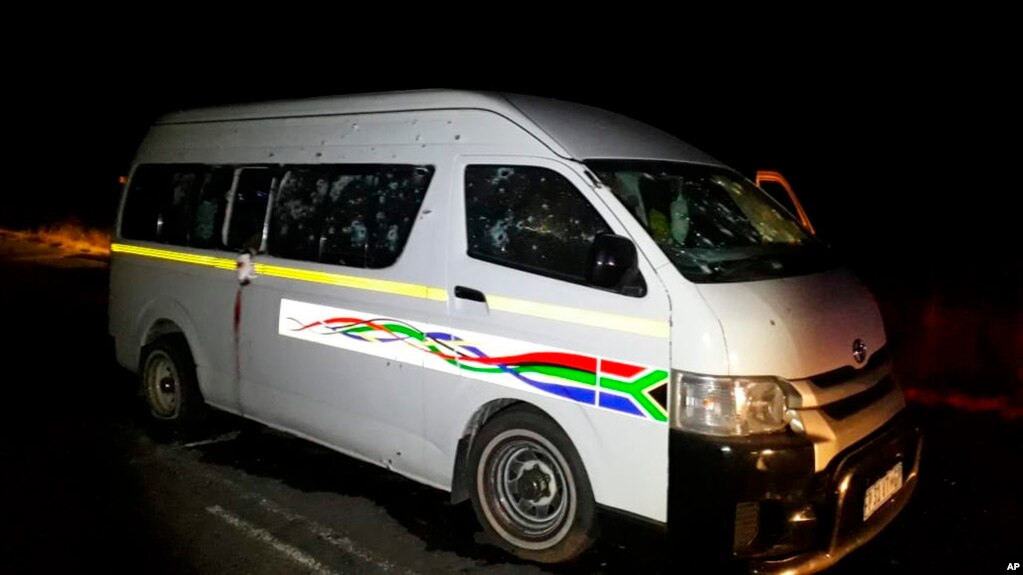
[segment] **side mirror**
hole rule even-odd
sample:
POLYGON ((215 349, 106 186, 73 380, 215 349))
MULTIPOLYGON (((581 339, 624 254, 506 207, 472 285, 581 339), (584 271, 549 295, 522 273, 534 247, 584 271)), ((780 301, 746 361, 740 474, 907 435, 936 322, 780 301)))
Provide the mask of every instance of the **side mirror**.
POLYGON ((645 293, 643 286, 633 286, 638 277, 637 254, 635 246, 630 239, 615 234, 604 233, 596 236, 591 246, 586 274, 587 283, 606 289, 622 288, 622 292, 628 295, 642 295, 642 293, 632 293, 638 289, 645 293))

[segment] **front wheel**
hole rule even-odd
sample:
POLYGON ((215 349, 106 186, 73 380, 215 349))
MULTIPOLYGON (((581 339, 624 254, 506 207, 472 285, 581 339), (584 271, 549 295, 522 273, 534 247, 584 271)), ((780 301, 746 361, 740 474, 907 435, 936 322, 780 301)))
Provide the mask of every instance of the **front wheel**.
POLYGON ((470 457, 473 489, 470 494, 477 517, 490 535, 509 551, 522 558, 543 563, 555 563, 571 560, 586 550, 595 539, 596 509, 588 477, 574 446, 556 423, 541 413, 525 407, 513 407, 499 414, 484 427, 473 441, 470 457))

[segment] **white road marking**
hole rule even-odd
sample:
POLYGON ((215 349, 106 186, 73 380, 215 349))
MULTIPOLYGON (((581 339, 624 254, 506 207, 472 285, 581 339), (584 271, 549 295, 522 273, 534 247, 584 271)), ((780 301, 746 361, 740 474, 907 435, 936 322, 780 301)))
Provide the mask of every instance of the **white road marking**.
MULTIPOLYGON (((248 492, 244 487, 233 481, 207 470, 200 470, 200 474, 209 480, 217 482, 231 489, 239 499, 255 503, 265 511, 281 517, 290 523, 303 525, 312 533, 319 538, 344 551, 350 555, 366 563, 371 564, 383 572, 391 572, 396 570, 396 565, 389 561, 381 559, 346 536, 342 535, 319 523, 300 514, 288 510, 264 497, 248 492)), ((418 575, 416 571, 409 569, 399 571, 404 575, 418 575)))
POLYGON ((217 436, 210 439, 192 442, 184 444, 180 447, 186 448, 190 448, 226 442, 235 440, 239 436, 240 432, 236 431, 233 431, 228 433, 217 436))
POLYGON ((266 530, 255 526, 241 519, 217 505, 205 508, 207 512, 223 520, 240 531, 260 541, 269 545, 277 551, 299 564, 321 575, 338 575, 312 557, 298 549, 280 540, 266 530))
MULTIPOLYGON (((346 536, 340 535, 325 527, 299 514, 291 512, 265 498, 257 498, 256 503, 265 510, 274 514, 278 515, 292 523, 302 523, 316 536, 343 550, 361 560, 374 565, 384 571, 390 571, 394 569, 394 565, 390 562, 377 559, 368 551, 362 548, 346 536)), ((413 571, 405 571, 405 575, 414 575, 413 571)))

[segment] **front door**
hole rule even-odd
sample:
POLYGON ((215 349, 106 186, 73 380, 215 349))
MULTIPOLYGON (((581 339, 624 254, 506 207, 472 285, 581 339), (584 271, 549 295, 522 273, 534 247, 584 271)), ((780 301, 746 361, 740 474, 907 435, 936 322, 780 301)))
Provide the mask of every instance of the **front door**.
MULTIPOLYGON (((640 256, 641 283, 619 291, 597 288, 585 281, 591 243, 599 233, 627 234, 596 188, 573 168, 561 162, 537 158, 462 156, 455 173, 458 183, 447 244, 449 313, 446 323, 459 357, 459 366, 467 390, 489 397, 500 396, 500 389, 510 389, 551 414, 570 406, 583 411, 590 424, 584 429, 566 429, 588 466, 595 493, 608 504, 657 517, 662 515, 666 490, 667 392, 669 373, 669 306, 667 294, 650 265, 640 256)), ((442 410, 427 409, 427 427, 444 425, 429 418, 442 410)))

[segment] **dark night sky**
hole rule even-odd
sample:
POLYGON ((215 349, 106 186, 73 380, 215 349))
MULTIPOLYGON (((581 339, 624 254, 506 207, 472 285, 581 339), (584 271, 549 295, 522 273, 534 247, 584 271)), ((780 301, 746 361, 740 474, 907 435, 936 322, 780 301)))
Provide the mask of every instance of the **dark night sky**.
POLYGON ((812 38, 777 38, 775 32, 756 32, 741 46, 723 43, 740 34, 722 35, 709 42, 683 44, 667 33, 636 34, 625 41, 595 32, 556 43, 540 28, 516 34, 517 44, 506 35, 468 37, 428 34, 416 41, 387 43, 369 33, 337 42, 304 43, 268 37, 259 43, 233 36, 216 45, 183 45, 181 35, 158 29, 98 47, 89 40, 56 56, 16 63, 22 108, 33 112, 14 119, 15 131, 27 145, 33 169, 20 184, 29 193, 0 212, 0 225, 34 225, 73 214, 98 225, 109 224, 119 189, 115 180, 125 172, 148 123, 164 112, 190 107, 255 100, 436 87, 514 91, 575 101, 609 109, 654 124, 701 148, 750 176, 758 169, 777 169, 787 176, 804 201, 820 235, 869 273, 912 270, 927 276, 989 273, 1019 292, 1021 261, 1013 199, 1018 191, 1017 146, 1009 145, 1019 128, 1018 92, 1009 85, 1017 73, 995 37, 974 41, 963 36, 902 37, 888 28, 886 43, 880 45, 872 31, 862 30, 831 40, 827 29, 812 38))

